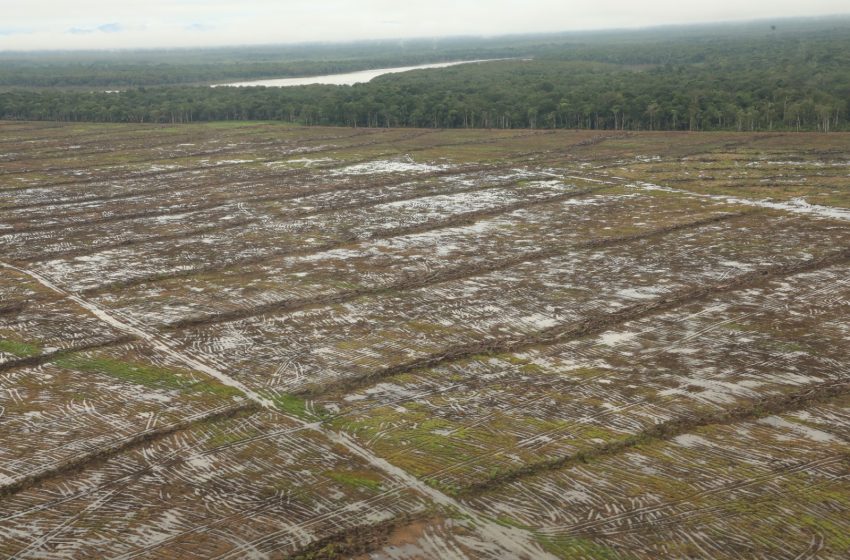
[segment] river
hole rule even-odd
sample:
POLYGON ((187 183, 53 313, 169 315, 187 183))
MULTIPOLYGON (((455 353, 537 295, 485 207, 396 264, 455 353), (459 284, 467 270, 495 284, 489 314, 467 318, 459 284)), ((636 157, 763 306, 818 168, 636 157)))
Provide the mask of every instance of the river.
POLYGON ((212 87, 249 87, 253 86, 282 87, 301 86, 315 84, 338 85, 350 85, 367 82, 381 75, 404 72, 422 69, 442 68, 464 64, 487 62, 500 59, 486 59, 484 60, 474 60, 436 63, 413 66, 375 69, 319 76, 273 79, 260 80, 213 85, 212 87))

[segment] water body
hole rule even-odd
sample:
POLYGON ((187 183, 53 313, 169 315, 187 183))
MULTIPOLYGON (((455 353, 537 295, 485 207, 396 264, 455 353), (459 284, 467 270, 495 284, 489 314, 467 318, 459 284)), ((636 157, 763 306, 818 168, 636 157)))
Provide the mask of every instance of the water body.
POLYGON ((282 87, 300 86, 314 84, 337 85, 350 85, 368 82, 381 75, 405 72, 413 70, 425 69, 442 68, 464 64, 487 62, 501 59, 486 59, 482 60, 474 60, 436 63, 413 66, 376 69, 337 74, 318 76, 259 80, 215 85, 211 87, 249 87, 253 86, 282 87))

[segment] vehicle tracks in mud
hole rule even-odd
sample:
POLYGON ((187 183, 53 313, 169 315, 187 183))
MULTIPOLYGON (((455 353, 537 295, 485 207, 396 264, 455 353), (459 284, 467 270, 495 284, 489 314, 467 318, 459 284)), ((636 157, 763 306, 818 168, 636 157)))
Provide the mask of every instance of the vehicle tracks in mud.
POLYGON ((254 402, 235 404, 200 413, 170 425, 157 428, 147 429, 115 442, 106 445, 95 451, 82 454, 35 472, 26 474, 9 483, 0 486, 0 500, 34 487, 53 479, 72 475, 102 463, 117 455, 142 445, 148 444, 192 427, 205 423, 213 423, 231 418, 241 413, 260 410, 254 402))
POLYGON ((132 335, 125 335, 80 345, 68 347, 49 352, 36 355, 10 360, 0 363, 0 374, 13 370, 28 367, 36 367, 76 353, 122 345, 137 340, 137 337, 132 335))
POLYGON ((808 259, 798 263, 777 265, 758 269, 713 284, 681 289, 663 297, 628 306, 613 312, 587 318, 576 323, 556 325, 527 335, 507 337, 463 344, 441 350, 428 356, 365 374, 302 387, 292 391, 297 395, 310 398, 330 393, 336 393, 364 387, 383 379, 421 369, 427 369, 477 356, 519 352, 533 347, 565 342, 603 333, 617 326, 702 300, 714 295, 742 289, 757 287, 770 281, 806 272, 811 272, 850 260, 850 247, 815 258, 808 259))
POLYGON ((474 263, 432 271, 428 273, 404 277, 397 281, 387 285, 356 289, 304 298, 288 299, 267 303, 253 307, 223 312, 206 316, 190 317, 165 324, 165 328, 178 330, 234 321, 270 313, 287 313, 309 307, 341 304, 364 296, 378 296, 395 292, 424 288, 447 282, 461 280, 504 270, 525 263, 540 261, 564 255, 574 250, 603 248, 638 241, 655 238, 679 231, 713 224, 753 214, 755 211, 732 214, 725 214, 673 225, 635 234, 596 239, 563 247, 557 247, 524 253, 510 258, 474 263))
POLYGON ((516 481, 529 478, 544 473, 586 464, 624 453, 636 447, 655 441, 666 441, 703 427, 727 425, 805 409, 811 405, 825 403, 850 392, 850 378, 817 383, 789 393, 758 398, 748 403, 731 408, 702 413, 691 417, 677 418, 657 424, 639 433, 584 451, 550 460, 529 464, 464 487, 457 495, 463 498, 475 497, 516 481))
MULTIPOLYGON (((247 399, 259 407, 273 411, 296 426, 316 433, 333 444, 337 445, 351 455, 360 459, 395 482, 398 488, 408 488, 434 504, 457 511, 471 520, 479 530, 484 531, 488 537, 518 558, 555 560, 553 556, 544 551, 529 532, 513 528, 506 528, 474 511, 455 499, 428 485, 406 471, 395 466, 360 445, 346 434, 328 429, 320 422, 310 422, 281 412, 274 403, 225 373, 200 361, 196 358, 174 349, 169 341, 118 318, 78 294, 70 293, 41 274, 4 263, 0 263, 4 267, 12 269, 29 276, 46 287, 76 303, 105 323, 134 337, 148 342, 158 351, 241 392, 247 399)), ((55 536, 51 533, 30 544, 27 548, 43 546, 55 536)), ((221 557, 233 556, 239 553, 238 549, 233 554, 227 553, 221 557)), ((339 513, 346 513, 350 509, 346 505, 339 513)), ((257 541, 265 541, 273 536, 264 536, 257 541)), ((146 550, 160 547, 160 543, 150 546, 146 550)), ((111 494, 107 494, 103 499, 108 499, 111 494)), ((56 530, 61 531, 62 525, 56 530)))
POLYGON ((351 235, 335 239, 330 242, 307 248, 290 246, 263 254, 250 256, 221 263, 215 263, 208 266, 163 273, 159 273, 107 283, 84 290, 82 294, 88 297, 117 289, 121 289, 168 280, 197 276, 261 263, 279 258, 317 254, 358 244, 439 230, 472 225, 484 219, 506 214, 522 209, 561 202, 569 199, 593 194, 600 191, 603 187, 572 191, 549 197, 521 201, 506 205, 456 214, 444 218, 411 225, 380 230, 364 236, 351 235))

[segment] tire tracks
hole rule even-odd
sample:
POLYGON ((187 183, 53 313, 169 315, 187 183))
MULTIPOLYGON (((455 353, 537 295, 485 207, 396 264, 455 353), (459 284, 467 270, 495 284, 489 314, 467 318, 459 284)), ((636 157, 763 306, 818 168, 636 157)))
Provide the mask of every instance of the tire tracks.
POLYGON ((70 475, 84 470, 134 448, 151 443, 204 423, 212 423, 229 419, 240 413, 259 410, 255 403, 240 403, 219 408, 196 415, 168 426, 144 430, 125 439, 113 443, 90 453, 86 453, 33 473, 28 474, 0 487, 0 499, 6 498, 54 479, 70 475))
POLYGON ((785 394, 756 399, 745 405, 687 418, 678 418, 658 424, 640 433, 581 452, 550 460, 527 465, 491 477, 486 480, 466 486, 457 495, 466 498, 486 494, 507 484, 536 476, 543 473, 577 466, 619 455, 639 446, 656 441, 666 441, 703 427, 728 425, 803 409, 812 405, 827 402, 850 391, 850 378, 811 385, 801 390, 785 394))
POLYGON ((759 269, 716 283, 699 287, 684 288, 661 298, 631 305, 613 312, 587 318, 577 323, 556 325, 524 336, 513 336, 462 344, 439 351, 428 356, 372 372, 324 383, 308 385, 294 391, 298 396, 315 397, 329 393, 347 391, 364 387, 382 379, 420 369, 427 369, 479 355, 489 355, 518 352, 537 346, 566 342, 588 336, 601 334, 617 326, 726 292, 755 287, 772 280, 829 267, 850 260, 850 247, 815 258, 796 263, 772 266, 759 269))
POLYGON ((84 290, 82 294, 86 296, 167 280, 190 277, 252 265, 278 258, 293 256, 302 256, 320 253, 360 243, 428 232, 443 229, 472 225, 479 221, 526 208, 561 202, 568 199, 596 193, 606 187, 598 187, 589 189, 573 191, 550 197, 516 202, 508 205, 456 214, 445 218, 411 225, 385 229, 360 237, 353 234, 319 245, 307 248, 290 246, 261 255, 253 255, 223 263, 216 263, 206 266, 166 273, 157 273, 129 279, 112 282, 84 290))
POLYGON ((230 220, 223 224, 218 224, 204 227, 189 231, 138 238, 133 238, 102 245, 96 245, 69 250, 62 250, 44 253, 32 258, 21 260, 15 262, 33 264, 58 259, 67 259, 91 255, 111 250, 167 241, 178 240, 186 238, 227 231, 236 228, 257 223, 259 219, 244 219, 242 220, 230 220))
POLYGON ((206 316, 191 317, 169 323, 164 327, 178 330, 229 322, 270 313, 287 313, 308 307, 341 304, 364 296, 378 296, 398 291, 406 291, 423 288, 447 282, 461 280, 507 269, 522 264, 557 257, 578 249, 602 248, 637 241, 656 238, 679 231, 709 225, 752 214, 755 212, 744 212, 735 214, 726 214, 687 222, 636 234, 597 239, 564 247, 556 247, 521 254, 510 258, 481 263, 466 264, 435 271, 422 275, 408 276, 388 285, 362 288, 304 298, 286 299, 247 308, 228 311, 206 316))
MULTIPOLYGON (((204 373, 241 392, 258 406, 272 411, 301 428, 314 432, 330 443, 344 449, 346 453, 363 461, 395 483, 395 487, 409 489, 437 505, 455 510, 466 516, 486 532, 488 537, 507 550, 523 558, 538 558, 555 559, 537 545, 533 535, 523 530, 510 530, 482 516, 455 499, 428 485, 406 471, 391 464, 360 445, 346 434, 327 429, 319 422, 310 423, 279 411, 273 402, 249 388, 224 372, 209 366, 195 358, 172 348, 171 342, 156 335, 148 333, 128 322, 121 320, 79 295, 70 293, 55 284, 43 275, 0 262, 0 266, 16 270, 31 277, 46 287, 68 298, 111 326, 150 343, 155 349, 200 372, 204 373)), ((67 519, 52 531, 27 545, 26 550, 34 550, 45 545, 90 510, 96 509, 108 501, 119 488, 115 488, 74 516, 67 519)), ((340 513, 347 513, 350 509, 346 505, 340 509, 340 513)), ((266 535, 256 540, 264 541, 270 537, 266 535)))
POLYGON ((0 364, 0 373, 4 373, 16 369, 24 367, 36 367, 56 360, 71 354, 103 348, 122 345, 137 340, 136 336, 128 335, 124 335, 77 346, 69 347, 46 353, 7 361, 0 364))

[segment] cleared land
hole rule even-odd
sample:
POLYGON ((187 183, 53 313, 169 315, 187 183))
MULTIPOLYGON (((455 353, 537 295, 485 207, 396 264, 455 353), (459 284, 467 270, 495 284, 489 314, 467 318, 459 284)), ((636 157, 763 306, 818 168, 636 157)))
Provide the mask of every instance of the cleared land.
POLYGON ((847 558, 850 543, 850 135, 719 134, 298 128, 276 124, 200 125, 181 127, 1 123, 0 139, 0 556, 19 558, 688 558, 847 558))

